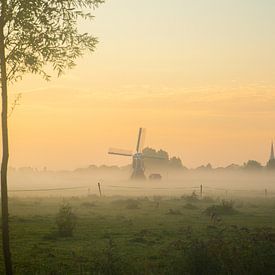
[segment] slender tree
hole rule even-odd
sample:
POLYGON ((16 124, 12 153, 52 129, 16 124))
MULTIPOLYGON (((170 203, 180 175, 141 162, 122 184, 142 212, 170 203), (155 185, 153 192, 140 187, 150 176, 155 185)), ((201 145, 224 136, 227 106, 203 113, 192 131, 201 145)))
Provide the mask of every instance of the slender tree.
POLYGON ((78 20, 88 20, 93 18, 89 11, 96 7, 105 0, 0 0, 0 49, 2 104, 2 154, 1 177, 2 231, 2 237, 6 274, 12 274, 12 265, 9 241, 8 202, 7 174, 9 154, 8 129, 8 85, 19 80, 27 73, 32 73, 41 75, 44 79, 49 80, 50 76, 44 68, 48 68, 52 72, 56 71, 58 76, 75 65, 75 60, 82 55, 86 50, 90 51, 94 51, 97 39, 87 33, 80 33, 78 27, 78 20))

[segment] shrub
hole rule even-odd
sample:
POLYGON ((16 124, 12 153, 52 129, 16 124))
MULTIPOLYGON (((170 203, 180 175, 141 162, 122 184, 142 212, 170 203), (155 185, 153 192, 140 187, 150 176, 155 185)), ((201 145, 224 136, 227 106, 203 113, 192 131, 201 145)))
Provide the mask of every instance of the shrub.
POLYGON ((58 229, 59 236, 64 237, 69 237, 73 235, 73 232, 76 226, 76 215, 73 213, 71 205, 68 203, 63 203, 60 207, 59 212, 56 217, 56 222, 58 229))

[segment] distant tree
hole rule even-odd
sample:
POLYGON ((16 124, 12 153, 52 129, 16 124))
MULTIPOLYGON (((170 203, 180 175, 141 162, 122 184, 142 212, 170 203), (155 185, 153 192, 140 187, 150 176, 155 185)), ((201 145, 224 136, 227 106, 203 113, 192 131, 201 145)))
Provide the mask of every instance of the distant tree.
POLYGON ((157 153, 155 149, 148 147, 147 147, 143 149, 143 154, 146 155, 151 156, 155 156, 153 157, 157 156, 157 153))
POLYGON ((168 161, 169 159, 169 154, 165 151, 161 149, 157 152, 157 156, 163 159, 164 160, 168 161))
POLYGON ((181 159, 176 157, 172 157, 171 159, 170 157, 169 163, 169 167, 175 169, 179 169, 183 168, 183 165, 181 159))
POLYGON ((212 166, 209 162, 206 166, 204 165, 200 166, 197 168, 196 169, 196 170, 201 171, 208 171, 212 170, 212 166))
POLYGON ((145 162, 145 166, 151 168, 168 169, 170 168, 179 169, 183 168, 182 162, 180 158, 176 157, 173 157, 169 158, 169 153, 161 149, 158 151, 152 148, 146 147, 143 151, 144 156, 149 156, 153 158, 145 158, 144 161, 145 162))
POLYGON ((261 164, 261 163, 258 162, 254 160, 249 160, 246 164, 245 162, 243 168, 246 170, 259 170, 263 168, 261 164))
POLYGON ((2 232, 3 248, 6 274, 12 274, 12 266, 9 243, 8 207, 7 184, 7 171, 9 155, 8 128, 8 84, 16 81, 22 78, 25 73, 32 73, 41 75, 44 79, 49 80, 50 76, 44 69, 45 65, 51 66, 60 76, 65 70, 72 68, 75 64, 74 60, 82 55, 85 50, 94 51, 97 39, 86 33, 80 33, 77 27, 78 23, 78 19, 91 19, 94 17, 89 13, 83 11, 96 7, 105 0, 58 0, 54 1, 44 0, 0 0, 0 49, 1 71, 2 107, 2 154, 1 177, 2 226, 2 232))
POLYGON ((233 163, 228 166, 224 168, 227 170, 238 170, 242 167, 241 166, 233 163))
POLYGON ((144 161, 145 167, 151 169, 161 168, 162 169, 166 166, 168 161, 169 161, 169 157, 168 153, 162 150, 158 151, 152 148, 151 148, 148 147, 143 149, 143 155, 145 156, 144 161))

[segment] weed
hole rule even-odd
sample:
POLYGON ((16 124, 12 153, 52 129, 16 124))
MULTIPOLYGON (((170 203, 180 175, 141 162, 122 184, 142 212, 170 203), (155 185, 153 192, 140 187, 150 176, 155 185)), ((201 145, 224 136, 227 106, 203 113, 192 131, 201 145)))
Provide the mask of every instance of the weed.
POLYGON ((60 207, 59 212, 56 217, 56 222, 58 229, 59 236, 64 237, 71 237, 76 226, 76 215, 73 213, 71 205, 68 203, 63 203, 60 207))

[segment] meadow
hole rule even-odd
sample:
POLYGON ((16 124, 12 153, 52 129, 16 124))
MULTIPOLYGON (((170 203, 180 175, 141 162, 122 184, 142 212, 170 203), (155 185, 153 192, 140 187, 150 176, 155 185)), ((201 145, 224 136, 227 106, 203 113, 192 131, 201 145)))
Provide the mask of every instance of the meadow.
MULTIPOLYGON (((271 197, 233 197, 225 199, 215 195, 201 197, 191 193, 174 196, 100 196, 95 195, 56 197, 10 197, 10 214, 11 248, 15 270, 15 274, 197 274, 275 274, 275 199, 271 197), (56 217, 60 207, 63 203, 69 203, 77 219, 76 227, 71 238, 58 235, 56 217)), ((1 254, 0 274, 3 274, 3 259, 1 254)))

